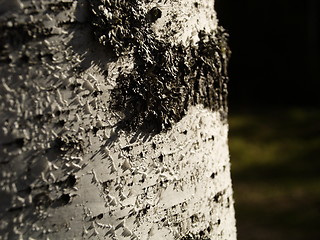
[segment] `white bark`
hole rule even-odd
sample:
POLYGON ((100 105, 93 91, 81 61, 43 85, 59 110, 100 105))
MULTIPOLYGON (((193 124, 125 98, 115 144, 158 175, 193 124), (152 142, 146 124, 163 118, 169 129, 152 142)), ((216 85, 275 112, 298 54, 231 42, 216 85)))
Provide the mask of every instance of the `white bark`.
MULTIPOLYGON (((228 126, 225 120, 225 109, 210 110, 199 104, 189 107, 182 119, 165 131, 155 134, 140 130, 132 131, 119 130, 116 126, 123 117, 120 112, 110 109, 110 91, 116 87, 119 74, 133 71, 135 61, 130 51, 115 59, 96 41, 92 38, 88 12, 89 4, 85 1, 14 0, 1 2, 4 7, 0 13, 1 40, 4 44, 0 49, 0 114, 1 118, 0 141, 0 239, 220 239, 235 240, 236 235, 227 138, 228 126)), ((157 37, 172 44, 193 45, 199 41, 198 32, 202 30, 209 34, 218 28, 213 1, 201 0, 195 5, 194 1, 181 0, 163 1, 140 1, 141 6, 146 12, 155 7, 161 10, 162 16, 151 26, 157 37)))

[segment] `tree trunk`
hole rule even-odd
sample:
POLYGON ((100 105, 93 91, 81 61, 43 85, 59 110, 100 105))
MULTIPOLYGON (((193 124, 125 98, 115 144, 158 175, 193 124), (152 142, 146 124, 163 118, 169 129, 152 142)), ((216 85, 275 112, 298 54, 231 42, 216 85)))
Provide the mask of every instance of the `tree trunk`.
POLYGON ((205 0, 194 1, 188 0, 130 0, 126 1, 108 0, 51 0, 2 0, 0 14, 0 64, 1 76, 0 89, 1 119, 0 142, 0 239, 223 239, 234 240, 236 236, 228 148, 227 143, 226 68, 229 52, 224 31, 218 26, 213 1, 205 0))

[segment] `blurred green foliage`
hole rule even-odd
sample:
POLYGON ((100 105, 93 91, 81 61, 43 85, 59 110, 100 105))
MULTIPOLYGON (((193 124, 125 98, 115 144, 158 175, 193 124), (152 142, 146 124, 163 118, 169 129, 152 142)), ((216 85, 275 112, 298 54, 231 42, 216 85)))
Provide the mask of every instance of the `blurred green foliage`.
POLYGON ((232 166, 232 172, 238 233, 238 240, 320 240, 320 110, 316 109, 298 108, 268 109, 264 108, 259 110, 235 111, 230 113, 229 118, 230 129, 229 136, 229 143, 232 166))

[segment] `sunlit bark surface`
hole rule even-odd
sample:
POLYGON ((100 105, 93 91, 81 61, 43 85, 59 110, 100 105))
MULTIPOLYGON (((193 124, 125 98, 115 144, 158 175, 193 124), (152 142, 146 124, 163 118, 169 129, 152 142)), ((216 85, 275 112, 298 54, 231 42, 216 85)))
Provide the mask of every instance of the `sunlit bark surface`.
MULTIPOLYGON (((218 27, 213 1, 203 0, 197 1, 185 0, 129 1, 127 5, 115 0, 104 1, 38 0, 2 0, 0 12, 0 126, 0 239, 216 239, 236 240, 236 235, 227 137, 228 129, 227 120, 225 62, 229 51, 216 35, 218 27), (103 27, 95 25, 98 16, 103 15, 108 24, 114 23, 116 14, 121 15, 124 8, 130 7, 139 13, 139 20, 145 12, 147 27, 141 26, 152 38, 140 37, 139 41, 151 41, 170 49, 163 51, 173 67, 164 71, 158 59, 153 59, 153 47, 142 42, 139 49, 133 44, 139 32, 136 28, 132 38, 111 35, 101 38, 103 27), (141 93, 142 100, 134 95, 141 90, 120 89, 128 76, 134 72, 141 74, 141 63, 146 64, 142 89, 147 80, 160 82, 157 86, 165 85, 165 89, 152 89, 152 96, 148 96, 148 91, 141 93), (181 70, 174 62, 174 46, 179 46, 187 56, 184 65, 201 66, 188 68, 200 74, 187 73, 192 77, 181 76, 181 70), (211 65, 210 57, 196 56, 200 59, 191 64, 193 52, 209 44, 211 38, 216 50, 211 47, 214 70, 202 66, 211 65), (172 73, 171 79, 179 78, 186 82, 184 87, 165 83, 167 74, 172 73), (175 90, 184 106, 178 106, 180 101, 169 101, 175 90), (141 57, 144 45, 150 59, 141 57), (150 104, 151 100, 160 104, 163 109, 158 111, 157 104, 150 104), (200 87, 194 83, 200 80, 200 87), (190 88, 190 92, 181 93, 190 88)), ((110 24, 107 34, 113 31, 115 25, 110 24)))

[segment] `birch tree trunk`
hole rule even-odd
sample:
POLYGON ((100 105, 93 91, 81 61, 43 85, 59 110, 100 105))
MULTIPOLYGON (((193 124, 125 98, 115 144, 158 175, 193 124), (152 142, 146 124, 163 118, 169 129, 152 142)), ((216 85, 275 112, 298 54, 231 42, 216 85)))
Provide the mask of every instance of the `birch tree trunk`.
POLYGON ((0 142, 0 239, 236 239, 236 235, 228 148, 227 143, 226 68, 229 52, 224 31, 218 26, 213 1, 205 0, 130 0, 126 1, 110 0, 73 1, 69 0, 2 0, 0 12, 0 69, 1 73, 0 92, 0 113, 1 119, 0 142))

